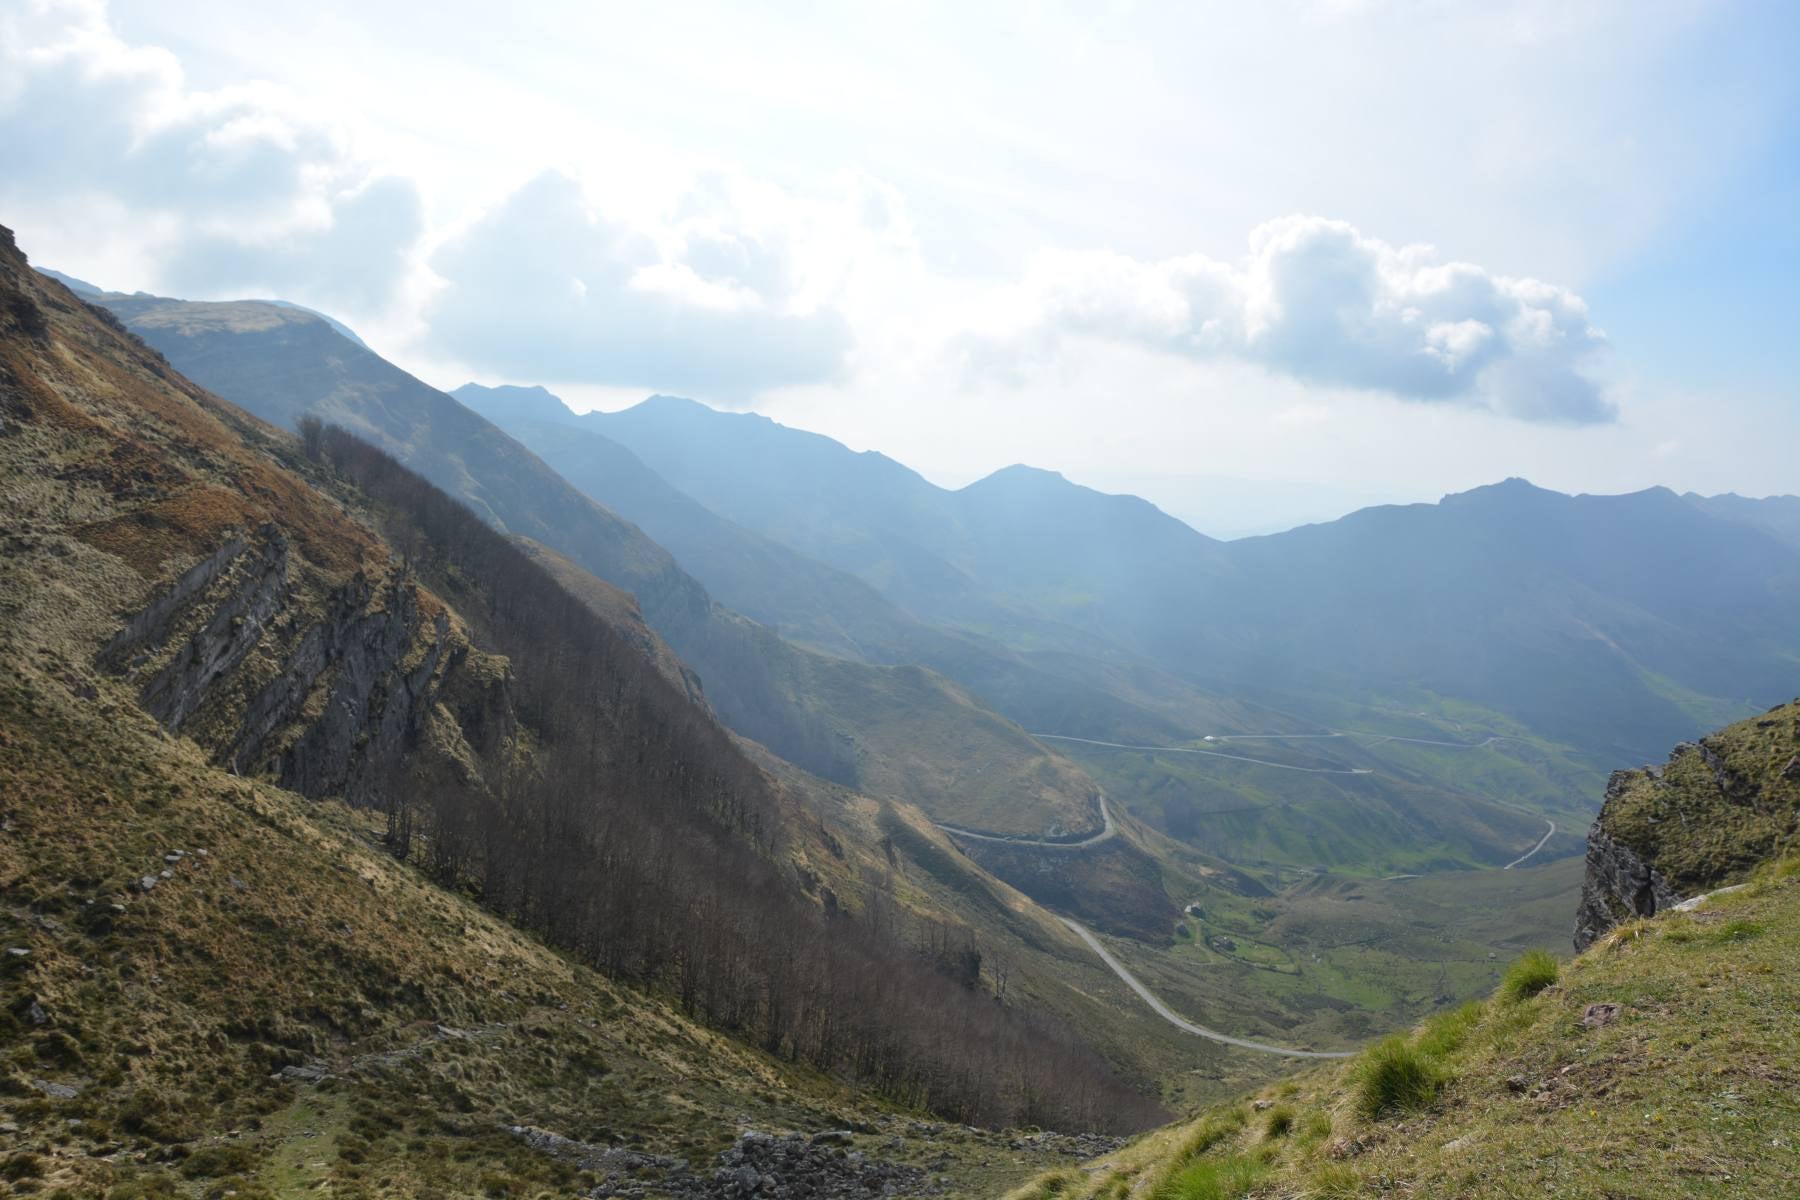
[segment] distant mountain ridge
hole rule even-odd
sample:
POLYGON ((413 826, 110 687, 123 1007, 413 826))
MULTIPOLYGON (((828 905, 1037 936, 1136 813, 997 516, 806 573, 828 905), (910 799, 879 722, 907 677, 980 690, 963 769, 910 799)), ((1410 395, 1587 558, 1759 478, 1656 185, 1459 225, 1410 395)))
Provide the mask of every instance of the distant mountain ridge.
POLYGON ((1418 692, 1481 704, 1585 749, 1598 763, 1641 754, 1767 704, 1800 670, 1799 526, 1789 499, 1684 498, 1662 488, 1621 496, 1565 496, 1514 479, 1423 504, 1370 507, 1335 521, 1227 543, 1208 538, 1138 498, 1106 496, 1044 471, 1012 466, 958 491, 938 488, 898 463, 750 414, 718 412, 690 401, 656 396, 622 412, 558 415, 539 393, 533 410, 621 441, 666 480, 720 514, 858 576, 917 617, 1032 649, 1031 621, 1079 630, 1217 691, 1249 686, 1277 698, 1369 690, 1399 697, 1418 692))

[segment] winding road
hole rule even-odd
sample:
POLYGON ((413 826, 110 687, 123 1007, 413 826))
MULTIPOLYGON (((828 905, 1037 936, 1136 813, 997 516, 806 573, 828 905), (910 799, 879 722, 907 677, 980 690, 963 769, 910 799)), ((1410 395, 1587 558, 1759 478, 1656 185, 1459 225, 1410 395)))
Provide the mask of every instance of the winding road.
POLYGON ((1553 820, 1546 818, 1548 826, 1546 834, 1529 850, 1523 855, 1504 866, 1502 870, 1509 870, 1530 858, 1538 852, 1556 832, 1556 826, 1553 820))
POLYGON ((1003 845, 1060 850, 1082 850, 1103 843, 1116 836, 1117 829, 1108 807, 1104 794, 1098 797, 1103 823, 1101 831, 1081 841, 1067 842, 1050 841, 1008 836, 978 833, 939 822, 938 827, 958 837, 1003 845))
POLYGON ((1354 1052, 1326 1052, 1283 1047, 1227 1035, 1190 1022, 1176 1014, 1118 961, 1088 929, 1071 919, 1064 917, 1063 922, 1074 932, 1102 959, 1105 964, 1161 1017, 1185 1032, 1220 1043, 1252 1051, 1286 1057, 1321 1059, 1340 1059, 1352 1057, 1354 1052))
MULTIPOLYGON (((1136 978, 1088 929, 1069 917, 1060 918, 1107 966, 1160 1017, 1186 1033, 1245 1050, 1285 1057, 1315 1059, 1345 1059, 1353 1056, 1354 1052, 1315 1051, 1275 1045, 1236 1037, 1195 1024, 1178 1015, 1136 978)), ((937 827, 956 837, 1003 845, 1054 850, 1083 850, 1103 843, 1117 836, 1117 828, 1103 793, 1098 797, 1103 823, 1103 830, 1081 841, 1063 842, 979 833, 939 822, 937 827)), ((1033 737, 1129 750, 1197 754, 1316 774, 1373 775, 1373 769, 1340 769, 1312 768, 1201 749, 1131 745, 1063 735, 1032 733, 1033 737)), ((1270 740, 1335 738, 1360 736, 1382 741, 1398 741, 1465 749, 1476 749, 1512 739, 1496 736, 1479 743, 1460 743, 1375 734, 1363 734, 1336 731, 1320 734, 1218 736, 1210 740, 1270 740)), ((1556 832, 1555 822, 1547 819, 1548 831, 1529 851, 1500 869, 1509 870, 1535 855, 1556 832)), ((1393 880, 1418 878, 1414 875, 1396 875, 1393 880)))

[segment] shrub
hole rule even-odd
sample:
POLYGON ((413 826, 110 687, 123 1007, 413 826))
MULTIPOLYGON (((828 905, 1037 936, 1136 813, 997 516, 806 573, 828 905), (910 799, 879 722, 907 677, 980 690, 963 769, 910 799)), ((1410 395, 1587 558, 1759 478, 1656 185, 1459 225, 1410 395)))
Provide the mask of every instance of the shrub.
POLYGON ((1554 956, 1544 950, 1532 950, 1524 954, 1507 969, 1500 983, 1498 994, 1503 1001, 1517 1003, 1535 996, 1557 981, 1560 973, 1560 964, 1554 956))
POLYGON ((28 1151, 22 1151, 7 1157, 0 1165, 0 1176, 13 1181, 18 1181, 40 1177, 44 1174, 43 1159, 38 1155, 28 1151))
POLYGON ((1367 1050, 1355 1069, 1354 1082, 1358 1110, 1367 1117, 1375 1118, 1384 1114, 1422 1109, 1434 1100, 1443 1080, 1439 1069, 1431 1059, 1402 1036, 1395 1035, 1367 1050))
POLYGON ((254 1169, 258 1161, 256 1153, 247 1145, 222 1144, 197 1149, 181 1164, 180 1172, 188 1178, 206 1178, 242 1174, 254 1169))

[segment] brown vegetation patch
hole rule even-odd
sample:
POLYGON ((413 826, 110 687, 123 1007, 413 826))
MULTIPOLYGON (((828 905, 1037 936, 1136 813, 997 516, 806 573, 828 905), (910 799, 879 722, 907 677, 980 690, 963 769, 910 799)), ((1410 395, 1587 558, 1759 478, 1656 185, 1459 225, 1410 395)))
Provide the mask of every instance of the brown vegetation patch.
POLYGON ((258 522, 263 515, 240 495, 219 487, 201 484, 124 514, 74 529, 74 536, 94 547, 119 557, 148 578, 156 578, 171 559, 183 562, 197 558, 223 542, 230 532, 258 522))

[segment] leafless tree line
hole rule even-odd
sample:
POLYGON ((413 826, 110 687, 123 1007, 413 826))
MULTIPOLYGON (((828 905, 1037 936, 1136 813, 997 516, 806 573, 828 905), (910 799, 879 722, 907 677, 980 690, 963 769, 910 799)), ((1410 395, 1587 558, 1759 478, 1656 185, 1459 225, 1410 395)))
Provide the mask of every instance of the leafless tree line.
POLYGON ((659 990, 690 1015, 780 1058, 837 1073, 894 1100, 969 1124, 1116 1131, 1141 1128, 1163 1116, 1159 1104, 1127 1086, 1065 1027, 1005 1005, 981 987, 982 956, 967 928, 911 917, 875 886, 854 915, 835 903, 812 903, 782 852, 785 818, 774 786, 707 714, 678 693, 644 656, 514 546, 453 499, 340 428, 304 431, 306 448, 369 499, 391 542, 475 630, 478 644, 511 660, 507 705, 480 689, 448 687, 445 697, 482 765, 480 779, 405 767, 392 771, 383 797, 395 849, 447 884, 476 887, 487 906, 618 978, 659 990))

